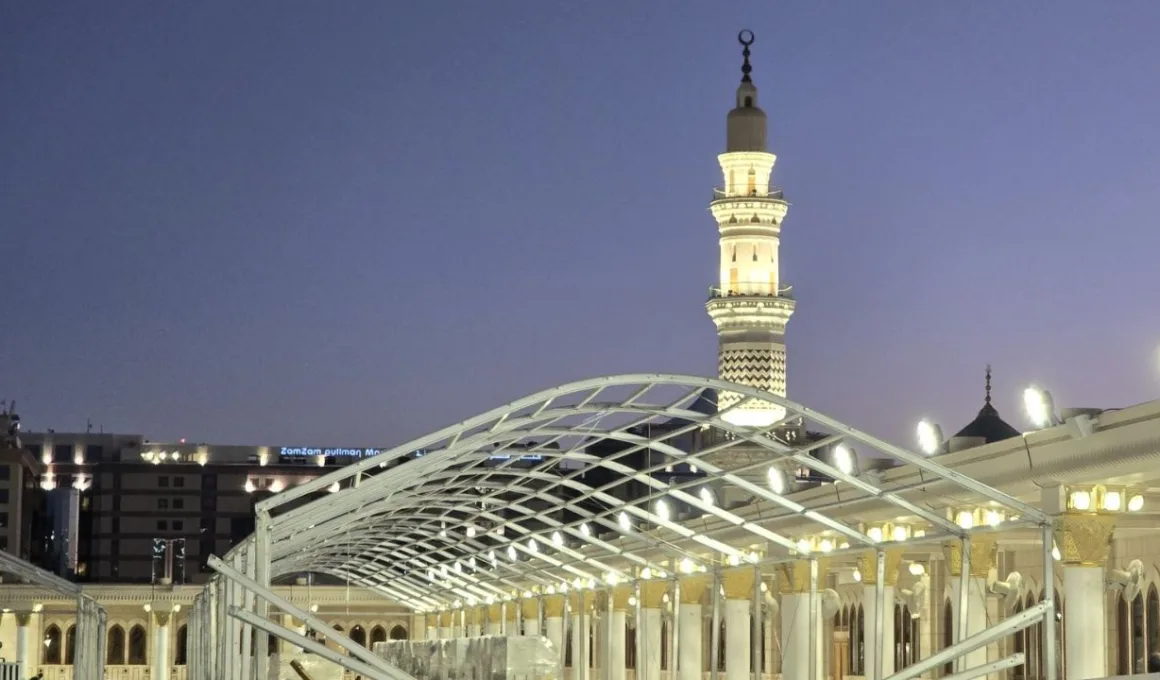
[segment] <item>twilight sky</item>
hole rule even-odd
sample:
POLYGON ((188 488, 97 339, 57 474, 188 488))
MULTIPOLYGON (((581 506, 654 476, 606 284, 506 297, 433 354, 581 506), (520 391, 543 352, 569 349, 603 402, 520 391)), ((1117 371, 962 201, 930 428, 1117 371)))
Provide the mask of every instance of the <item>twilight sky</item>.
POLYGON ((397 443, 531 392, 574 379, 621 372, 715 373, 715 333, 702 305, 717 272, 716 227, 707 211, 739 69, 738 29, 755 30, 754 71, 778 164, 774 175, 792 203, 782 238, 783 277, 799 303, 789 329, 790 398, 910 447, 914 422, 925 414, 955 432, 981 407, 984 364, 994 364, 996 405, 1012 424, 1023 427, 1017 394, 1030 380, 1049 386, 1061 405, 1120 406, 1156 398, 1160 389, 1160 222, 1159 2, 1153 0, 936 3, 906 2, 404 2, 360 1, 43 2, 15 0, 0 4, 0 280, 9 316, 0 340, 0 397, 14 399, 31 429, 83 430, 86 418, 107 430, 220 443, 383 446, 397 443))

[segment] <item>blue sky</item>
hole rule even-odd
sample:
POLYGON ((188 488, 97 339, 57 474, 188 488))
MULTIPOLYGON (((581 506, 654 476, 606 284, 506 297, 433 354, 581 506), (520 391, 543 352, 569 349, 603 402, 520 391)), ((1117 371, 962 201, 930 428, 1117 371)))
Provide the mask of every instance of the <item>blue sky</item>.
POLYGON ((9 2, 0 6, 0 215, 6 256, 0 275, 10 315, 0 352, 0 396, 15 400, 32 428, 82 429, 87 418, 106 429, 224 443, 378 446, 394 444, 530 392, 574 379, 618 372, 714 373, 716 336, 702 306, 717 264, 715 226, 707 211, 739 68, 737 30, 755 30, 754 71, 778 163, 774 177, 793 203, 783 231, 782 269, 799 302, 789 330, 789 397, 908 446, 916 420, 927 415, 954 432, 982 406, 983 368, 994 365, 996 406, 1019 427, 1018 392, 1031 380, 1050 387, 1061 405, 1119 406, 1154 398, 1160 385, 1156 196, 1160 180, 1158 3, 1145 0, 941 3, 788 1, 772 3, 224 2, 9 2))

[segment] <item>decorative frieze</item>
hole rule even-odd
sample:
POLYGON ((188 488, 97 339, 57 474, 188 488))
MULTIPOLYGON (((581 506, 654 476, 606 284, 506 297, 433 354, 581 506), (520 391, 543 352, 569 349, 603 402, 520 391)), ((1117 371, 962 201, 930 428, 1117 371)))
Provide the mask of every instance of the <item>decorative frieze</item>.
POLYGON ((1084 514, 1068 513, 1055 518, 1056 543, 1059 549, 1060 559, 1065 565, 1094 566, 1103 566, 1107 561, 1111 542, 1115 528, 1115 516, 1107 514, 1084 514))
MULTIPOLYGON (((904 552, 900 549, 883 550, 885 558, 884 571, 884 586, 896 586, 898 581, 900 569, 904 552)), ((865 585, 877 585, 877 557, 878 551, 866 551, 859 556, 859 571, 861 575, 861 582, 865 585)))
MULTIPOLYGON (((997 544, 994 538, 980 536, 970 538, 970 554, 969 577, 985 578, 995 565, 997 550, 997 544)), ((952 541, 944 545, 944 554, 952 577, 960 577, 962 569, 962 541, 952 541)))

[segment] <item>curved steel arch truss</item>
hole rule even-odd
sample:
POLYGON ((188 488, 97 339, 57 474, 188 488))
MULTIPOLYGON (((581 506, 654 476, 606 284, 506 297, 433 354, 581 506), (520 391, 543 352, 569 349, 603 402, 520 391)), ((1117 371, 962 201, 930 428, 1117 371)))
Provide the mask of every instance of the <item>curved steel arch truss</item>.
MULTIPOLYGON (((507 599, 529 591, 549 593, 632 580, 644 573, 695 572, 747 563, 764 565, 804 558, 803 536, 825 537, 832 555, 881 547, 886 539, 795 492, 805 485, 831 484, 844 500, 872 499, 925 528, 917 543, 961 539, 983 528, 961 527, 950 519, 946 498, 965 494, 1003 508, 1014 523, 1050 529, 1049 518, 1035 508, 920 455, 892 445, 782 397, 739 384, 681 375, 623 375, 580 381, 540 392, 334 471, 257 503, 257 533, 218 562, 264 586, 278 576, 306 572, 329 573, 424 612, 507 599), (911 490, 889 488, 869 467, 877 458, 913 466, 951 492, 922 501, 911 490), (729 414, 752 398, 785 409, 785 418, 765 428, 736 426, 729 414), (743 397, 733 407, 717 410, 716 393, 733 392, 743 397), (838 450, 863 464, 864 471, 837 461, 838 450), (794 481, 804 471, 810 473, 808 484, 794 481)), ((233 586, 216 579, 201 605, 226 613, 218 599, 233 586)))
POLYGON ((567 586, 577 580, 626 579, 647 566, 658 572, 682 562, 699 566, 793 559, 800 537, 779 533, 777 520, 794 514, 814 521, 817 531, 856 551, 877 544, 861 528, 802 505, 763 482, 771 465, 791 481, 798 469, 807 468, 856 495, 875 496, 928 525, 927 539, 961 537, 964 531, 942 513, 907 500, 854 471, 841 470, 823 454, 844 445, 861 459, 890 458, 913 465, 1003 506, 1023 520, 1039 524, 1046 520, 1036 509, 908 451, 896 447, 786 399, 745 386, 710 379, 675 375, 624 375, 581 381, 541 392, 356 463, 258 503, 259 514, 270 514, 270 576, 308 571, 327 572, 375 588, 421 611, 461 602, 505 597, 515 590, 567 586), (761 430, 731 424, 728 410, 716 411, 715 394, 726 390, 785 407, 786 418, 761 430), (716 527, 733 529, 731 539, 718 538, 716 527), (765 507, 764 520, 753 520, 751 508, 765 507))

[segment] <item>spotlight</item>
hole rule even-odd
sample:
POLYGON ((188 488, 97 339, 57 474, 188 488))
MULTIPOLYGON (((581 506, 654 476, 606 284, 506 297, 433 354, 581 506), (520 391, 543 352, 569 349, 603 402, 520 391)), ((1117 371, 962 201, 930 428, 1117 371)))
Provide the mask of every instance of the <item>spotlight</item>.
POLYGON ((702 502, 707 505, 711 506, 715 504, 715 499, 713 493, 710 489, 706 487, 702 487, 699 491, 699 495, 702 502))
POLYGON ((1033 386, 1025 389, 1023 393, 1024 408, 1029 419, 1035 428, 1041 429, 1058 424, 1058 419, 1055 413, 1054 403, 1050 392, 1046 390, 1033 386))
POLYGON ((1129 512, 1138 512, 1144 508, 1144 499, 1142 495, 1136 494, 1129 498, 1127 506, 1129 512))
POLYGON ((671 520, 671 514, 667 503, 662 499, 657 500, 655 508, 656 514, 662 521, 667 522, 671 520))
POLYGON ((552 542, 556 547, 560 547, 564 544, 564 540, 561 532, 557 530, 553 533, 552 538, 552 542))
POLYGON ((834 449, 833 462, 835 467, 842 473, 848 475, 853 474, 855 467, 853 451, 844 443, 839 443, 834 449))
POLYGON ((922 419, 917 426, 917 438, 921 452, 927 455, 933 455, 939 452, 942 446, 943 438, 941 428, 927 419, 922 419))
POLYGON ((631 521, 626 511, 620 511, 618 518, 618 523, 622 530, 627 531, 631 530, 631 521))
POLYGON ((785 493, 786 485, 785 477, 783 473, 779 468, 771 467, 768 471, 768 485, 771 491, 776 494, 781 495, 785 493))

